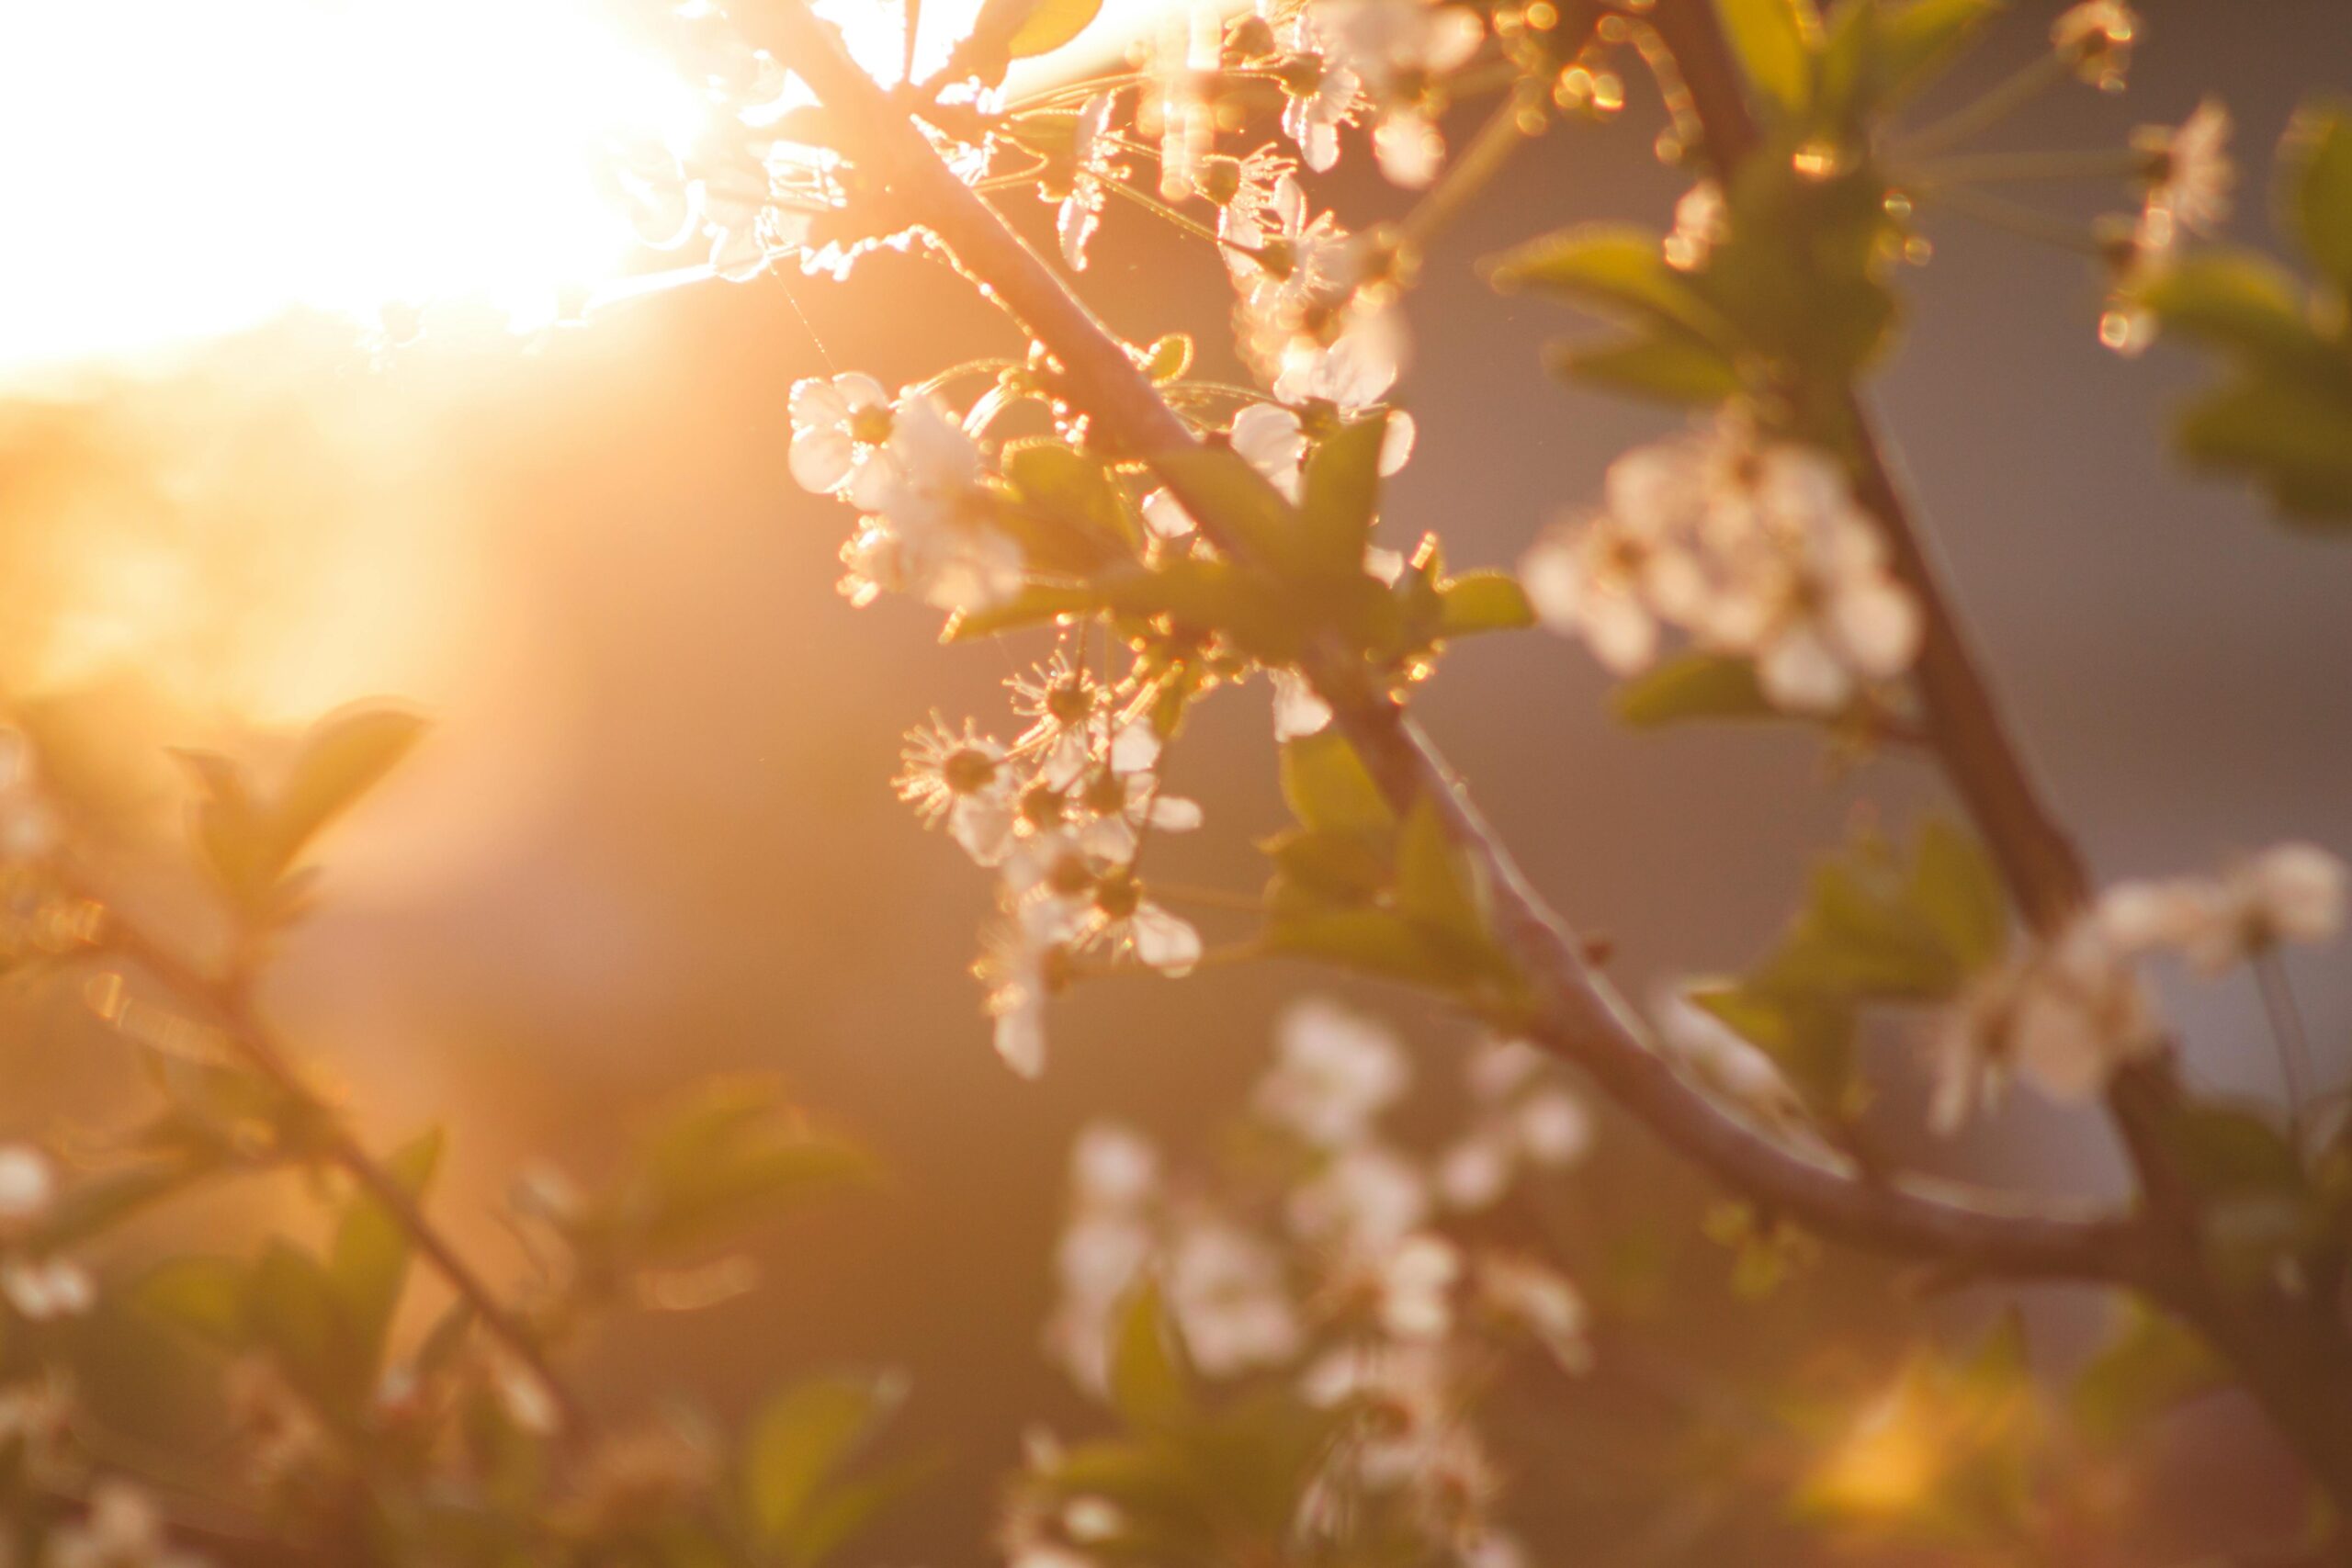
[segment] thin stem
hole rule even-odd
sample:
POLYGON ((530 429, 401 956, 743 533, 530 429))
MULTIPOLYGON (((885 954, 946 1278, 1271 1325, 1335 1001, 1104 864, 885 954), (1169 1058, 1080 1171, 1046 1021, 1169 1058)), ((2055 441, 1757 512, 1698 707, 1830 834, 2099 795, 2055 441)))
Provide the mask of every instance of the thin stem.
POLYGON ((1900 161, 1912 161, 1962 143, 1978 132, 1990 128, 2067 77, 2074 66, 2067 57, 2053 50, 2041 55, 1986 91, 1984 95, 1929 125, 1895 140, 1890 154, 1900 161))
POLYGON ((2275 946, 2255 954, 2252 964, 2271 1032, 2278 1051, 2287 1098, 2290 1126, 2295 1131, 2297 1146, 2316 1078, 2307 1028, 2282 961, 2275 946))
POLYGON ((1981 184, 2122 178, 2145 169, 2149 161, 2147 155, 2127 147, 2056 152, 1991 153, 1934 159, 1898 166, 1897 181, 1909 191, 1958 184, 1981 184))
POLYGON ((1224 243, 1222 238, 1213 230, 1152 197, 1121 180, 1105 178, 1102 183, 1106 189, 1139 206, 1193 235, 1220 246, 1224 243))
MULTIPOLYGON (((1126 977, 1170 978, 1163 971, 1142 962, 1125 963, 1078 956, 1062 960, 1063 972, 1071 979, 1083 980, 1126 977)), ((1255 941, 1206 948, 1192 965, 1192 972, 1211 968, 1233 966, 1260 960, 1267 956, 1264 947, 1255 941)))
POLYGON ((1438 184, 1429 191, 1397 226, 1397 245, 1409 255, 1425 250, 1433 237, 1458 216, 1476 195, 1501 171, 1516 150, 1546 129, 1549 99, 1541 90, 1531 91, 1522 86, 1510 91, 1460 156, 1451 163, 1438 184))
POLYGON ((1155 877, 1148 883, 1149 890, 1162 900, 1255 915, 1265 914, 1263 897, 1212 887, 1170 882, 1155 877))
POLYGON ((1960 186, 1920 186, 1916 193, 1923 204, 1941 207, 1987 225, 2075 254, 2099 258, 2106 251, 2090 230, 1987 193, 1960 186))
POLYGON ((209 977, 109 906, 101 947, 131 963, 178 995, 211 1012, 232 1047, 260 1076, 321 1127, 323 1156, 341 1168, 389 1214, 416 1249, 468 1305, 486 1333, 519 1361, 555 1404, 567 1431, 575 1435, 583 1428, 582 1407, 533 1336, 424 1213, 401 1182, 372 1156, 338 1115, 304 1082, 280 1041, 259 1017, 247 987, 209 977))

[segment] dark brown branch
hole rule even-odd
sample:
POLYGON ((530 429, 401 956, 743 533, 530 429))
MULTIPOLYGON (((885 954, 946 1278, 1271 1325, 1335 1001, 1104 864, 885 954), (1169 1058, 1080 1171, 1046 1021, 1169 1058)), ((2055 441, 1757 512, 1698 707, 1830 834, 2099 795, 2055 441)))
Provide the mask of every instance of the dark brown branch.
MULTIPOLYGON (((2041 795, 1993 695, 1868 406, 1850 385, 1813 390, 1835 392, 1855 459, 1857 497, 1876 521, 1898 576, 1922 610, 1923 637, 1914 671, 1930 746, 1993 850, 2012 896, 2036 931, 2054 936, 2090 906, 2093 885, 2080 852, 2041 795)), ((2181 1094, 2169 1054, 2126 1065, 2109 1082, 2108 1108, 2140 1179, 2143 1199, 2163 1244, 2150 1292, 2199 1325, 2231 1361, 2347 1517, 2352 1517, 2352 1341, 2321 1304, 2267 1281, 2233 1292, 2214 1282, 2200 1258, 2199 1201, 2164 1145, 2164 1127, 2181 1094)), ((1711 0, 1658 0, 1646 16, 1673 67, 1679 107, 1698 125, 1708 162, 1726 179, 1762 145, 1736 62, 1711 0)))
MULTIPOLYGON (((1301 666, 1394 803, 1436 800, 1463 846, 1484 862, 1496 889, 1500 931, 1539 995, 1531 1037, 1584 1069, 1664 1140, 1736 1190, 1829 1237, 1901 1256, 1966 1260, 1991 1273, 2117 1281, 2139 1280, 2149 1266, 2145 1234, 2130 1221, 2018 1213, 1919 1185, 1868 1181, 1849 1169, 1782 1145, 1701 1093, 1649 1046, 1624 1007, 1588 967, 1576 937, 1537 897, 1424 738, 1345 649, 1311 649, 1301 666)), ((1193 468, 1170 460, 1198 450, 1198 440, 1133 364, 1118 341, 1033 251, 944 165, 922 135, 849 58, 835 33, 797 0, 780 0, 763 12, 775 29, 769 42, 857 141, 850 150, 1062 364, 1072 400, 1123 448, 1153 465, 1212 539, 1227 553, 1239 551, 1237 531, 1221 524, 1222 500, 1192 483, 1193 468)))

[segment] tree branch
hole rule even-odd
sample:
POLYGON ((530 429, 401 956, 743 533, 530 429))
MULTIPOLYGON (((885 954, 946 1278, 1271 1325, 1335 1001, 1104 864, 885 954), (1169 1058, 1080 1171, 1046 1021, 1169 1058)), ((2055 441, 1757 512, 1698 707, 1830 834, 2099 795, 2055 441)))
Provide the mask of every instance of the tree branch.
MULTIPOLYGON (((2055 936, 2090 906, 2093 887, 2084 857, 2042 796, 1993 695, 1869 408, 1849 383, 1833 389, 1853 448, 1857 498, 1876 521, 1898 577, 1921 609, 1924 635, 1913 672, 1933 750, 1992 849, 2014 898, 2036 931, 2055 936)), ((2164 1144, 2163 1130, 2182 1092, 2168 1053, 2125 1065, 2109 1082, 2109 1111, 2133 1164, 2163 1247, 2148 1291, 2198 1325, 2232 1361, 2346 1517, 2352 1517, 2352 1341, 2320 1304, 2267 1281, 2233 1293, 2212 1280, 2201 1254, 2199 1201, 2164 1144)), ((1657 0, 1645 16, 1679 78, 1680 106, 1697 124, 1717 175, 1727 179, 1762 144, 1742 77, 1712 0, 1657 0)))
POLYGON ((387 1212, 413 1246, 471 1310, 483 1330, 539 1382, 556 1407, 564 1432, 576 1437, 583 1428, 582 1406, 526 1325, 496 1295, 393 1175, 368 1151, 340 1116, 303 1081, 284 1044, 260 1016, 243 985, 209 976, 101 899, 107 917, 97 946, 133 964, 181 998, 210 1011, 235 1052, 265 1080, 308 1113, 322 1131, 322 1153, 387 1212))
MULTIPOLYGON (((1737 1190, 1827 1236, 1895 1255, 1960 1260, 1992 1273, 2112 1281, 2141 1280, 2152 1265, 2147 1235, 2133 1220, 2022 1213, 1922 1184, 1871 1181, 1849 1168, 1784 1146, 1714 1103, 1648 1045, 1622 1002, 1588 966, 1574 934, 1537 897, 1427 741, 1351 653, 1329 644, 1309 649, 1300 665, 1392 802, 1436 801, 1458 841, 1485 865, 1496 892, 1499 932, 1538 995, 1530 1037, 1579 1066, 1669 1145, 1737 1190)), ((1218 495, 1203 491, 1182 459, 1201 444, 1131 361, 1116 337, 1073 296, 1049 267, 942 163, 922 134, 848 56, 836 34, 797 0, 780 0, 764 10, 776 54, 805 80, 854 143, 847 149, 949 248, 965 272, 989 290, 1062 365, 1072 400, 1119 447, 1152 466, 1221 551, 1246 555, 1218 495)))

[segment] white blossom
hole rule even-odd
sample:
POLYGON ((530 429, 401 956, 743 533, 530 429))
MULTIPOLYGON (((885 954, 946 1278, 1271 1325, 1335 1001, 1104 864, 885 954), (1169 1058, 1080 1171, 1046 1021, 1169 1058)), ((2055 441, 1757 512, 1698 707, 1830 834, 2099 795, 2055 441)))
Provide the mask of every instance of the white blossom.
POLYGON ((127 1482, 108 1479, 94 1487, 87 1513, 81 1521, 62 1526, 50 1535, 42 1568, 200 1568, 206 1559, 171 1544, 162 1514, 144 1492, 127 1482))
POLYGON ((1538 615, 1555 630, 1582 637, 1605 665, 1621 675, 1639 671, 1657 659, 1666 626, 1679 626, 1702 648, 1750 658, 1766 697, 1790 712, 1833 713, 1849 702, 1862 683, 1900 676, 1917 654, 1922 628, 1917 604, 1894 576, 1878 530, 1858 504, 1836 459, 1817 449, 1786 443, 1760 444, 1735 424, 1705 435, 1676 438, 1626 454, 1608 470, 1604 513, 1547 532, 1522 563, 1522 576, 1538 615))
POLYGON ((1485 32, 1477 13, 1466 6, 1427 4, 1420 0, 1313 0, 1311 13, 1316 28, 1327 42, 1327 57, 1354 74, 1375 108, 1374 151, 1383 172, 1394 184, 1417 188, 1431 183, 1442 161, 1444 148, 1433 117, 1444 103, 1439 84, 1475 55, 1485 32))
POLYGON ((888 468, 887 446, 893 430, 893 399, 877 379, 854 371, 825 378, 805 378, 794 383, 788 402, 793 432, 787 464, 796 482, 818 493, 842 493, 863 511, 879 511, 887 492, 888 468))
POLYGON ((1466 1075, 1475 1107, 1468 1129, 1446 1151, 1438 1167, 1437 1185, 1450 1205, 1465 1212, 1484 1209, 1499 1200, 1523 1169, 1561 1168, 1577 1162, 1589 1151, 1591 1136, 1590 1116, 1580 1101, 1555 1079, 1543 1055, 1524 1041, 1494 1041, 1484 1043, 1471 1057, 1466 1075))
POLYGON ((2340 933, 2345 917, 2346 872, 2340 858, 2306 841, 2278 844, 2231 865, 2219 877, 2120 883, 2099 899, 2098 920, 2110 941, 2128 953, 2165 949, 2180 952, 2199 972, 2217 976, 2282 943, 2319 944, 2340 933))
POLYGON ((1930 1111, 1930 1122, 1941 1132, 1954 1131, 1973 1108, 1995 1098, 2007 1077, 2022 1074, 2052 1100, 2076 1102, 2093 1097, 2119 1067, 2158 1048, 2160 1036, 2152 1004, 2131 962, 2132 955, 2094 915, 2078 918, 2056 937, 2032 945, 2018 960, 1973 980, 1942 1024, 1933 1045, 1938 1084, 1930 1111))
POLYGON ((1508 1326, 1524 1331, 1537 1341, 1563 1370, 1579 1372, 1589 1369, 1593 1353, 1586 1337, 1588 1315, 1583 1299, 1565 1275, 1532 1255, 1489 1252, 1480 1254, 1476 1265, 1476 1293, 1481 1309, 1508 1326))
POLYGON ((2050 33, 2054 49, 2073 63, 2083 79, 2109 92, 2122 88, 2132 50, 2141 26, 2137 14, 2125 0, 2079 0, 2055 18, 2050 33))
POLYGON ((1341 1149, 1326 1162, 1317 1175, 1292 1189, 1284 1212, 1292 1229, 1302 1237, 1336 1246, 1350 1253, 1379 1255, 1421 1226, 1430 1211, 1430 1181, 1415 1161, 1381 1144, 1363 1144, 1341 1149))
POLYGON ((1402 1048, 1386 1027, 1322 998, 1309 997, 1292 1004, 1278 1025, 1278 1064, 1260 1081, 1251 1101, 1258 1112, 1317 1148, 1339 1148, 1363 1139, 1379 1114, 1403 1096, 1411 1074, 1402 1048))
POLYGON ((1170 1248, 1167 1271, 1168 1305, 1194 1362, 1210 1377, 1223 1377, 1255 1367, 1279 1364, 1296 1355, 1304 1340, 1303 1330, 1285 1284, 1281 1255, 1262 1239, 1221 1220, 1205 1219, 1182 1226, 1170 1248))

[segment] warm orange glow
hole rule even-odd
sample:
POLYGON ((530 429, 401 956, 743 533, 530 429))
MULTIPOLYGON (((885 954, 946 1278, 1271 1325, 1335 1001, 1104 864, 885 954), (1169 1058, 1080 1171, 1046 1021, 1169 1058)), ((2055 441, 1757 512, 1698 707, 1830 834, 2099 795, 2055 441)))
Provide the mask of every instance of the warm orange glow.
MULTIPOLYGON (((0 178, 13 219, 0 265, 0 375, 145 353, 209 338, 305 308, 373 323, 388 304, 485 306, 526 332, 551 321, 567 292, 594 289, 628 271, 636 242, 628 220, 597 188, 595 160, 616 139, 688 146, 709 111, 664 59, 597 0, 122 0, 122 4, 12 6, 0 10, 0 178)), ((842 0, 825 6, 870 70, 895 74, 902 34, 895 0, 842 0)), ((923 61, 942 57, 978 0, 940 0, 925 8, 923 61)))

